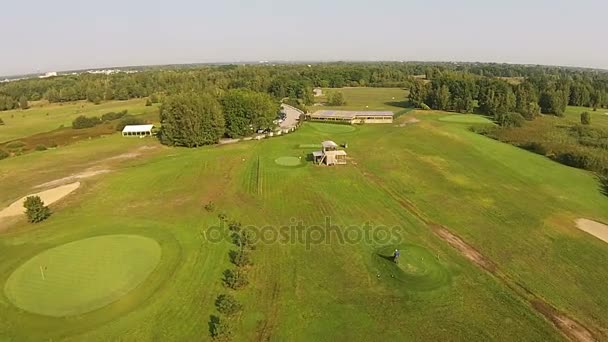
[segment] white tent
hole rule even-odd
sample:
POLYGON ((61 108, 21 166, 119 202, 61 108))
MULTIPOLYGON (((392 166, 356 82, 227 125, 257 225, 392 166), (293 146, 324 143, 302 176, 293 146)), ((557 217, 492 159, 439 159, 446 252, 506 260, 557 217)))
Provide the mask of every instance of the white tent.
POLYGON ((152 135, 152 130, 154 126, 155 125, 150 124, 146 125, 126 125, 122 131, 122 135, 125 136, 148 136, 152 135))

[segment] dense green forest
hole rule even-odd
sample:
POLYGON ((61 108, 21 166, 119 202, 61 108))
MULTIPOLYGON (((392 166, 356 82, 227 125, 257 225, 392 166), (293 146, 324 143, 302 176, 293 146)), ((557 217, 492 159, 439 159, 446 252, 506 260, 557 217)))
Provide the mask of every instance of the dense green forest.
POLYGON ((608 107, 608 72, 586 69, 496 64, 416 63, 335 63, 308 65, 295 64, 281 65, 240 65, 208 66, 162 69, 146 69, 136 73, 121 73, 109 75, 87 74, 61 76, 43 79, 22 80, 0 84, 0 110, 19 108, 20 102, 45 99, 51 102, 86 100, 96 103, 106 100, 122 100, 152 96, 171 95, 186 92, 210 91, 221 92, 231 89, 244 88, 259 92, 265 92, 277 98, 289 97, 298 99, 309 105, 313 102, 312 87, 403 87, 412 89, 412 103, 423 107, 464 112, 479 112, 492 115, 499 113, 517 112, 528 118, 539 112, 561 115, 566 105, 597 107, 608 107))

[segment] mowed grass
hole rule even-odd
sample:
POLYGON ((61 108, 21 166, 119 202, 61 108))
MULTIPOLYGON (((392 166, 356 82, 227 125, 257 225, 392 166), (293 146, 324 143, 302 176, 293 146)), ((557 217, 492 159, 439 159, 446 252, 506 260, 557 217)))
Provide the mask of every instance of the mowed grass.
POLYGON ((9 277, 5 287, 6 296, 14 305, 29 312, 49 316, 58 317, 82 314, 105 306, 117 300, 138 286, 154 269, 160 260, 161 248, 155 240, 138 235, 106 235, 72 242, 44 251, 24 263, 9 277))
MULTIPOLYGON (((222 271, 230 266, 228 258, 231 242, 209 240, 220 211, 248 226, 264 227, 270 237, 256 246, 247 289, 232 293, 245 305, 240 322, 234 327, 237 340, 512 340, 547 341, 563 339, 548 320, 541 316, 510 288, 475 265, 430 231, 404 203, 411 202, 419 212, 448 228, 491 260, 508 277, 593 329, 601 339, 608 336, 607 302, 602 285, 608 274, 608 259, 608 245, 575 228, 573 219, 581 216, 608 221, 608 198, 600 193, 593 175, 467 131, 467 125, 440 121, 447 113, 416 112, 421 122, 403 127, 388 125, 363 125, 350 132, 336 132, 333 124, 307 123, 299 131, 282 137, 200 149, 161 149, 151 157, 135 159, 126 167, 85 182, 71 198, 58 205, 51 219, 34 227, 22 222, 0 237, 0 284, 4 284, 17 268, 44 251, 74 241, 104 234, 142 235, 156 240, 163 250, 159 265, 141 285, 109 305, 73 319, 33 315, 16 308, 5 295, 0 295, 0 340, 208 340, 208 323, 217 294, 230 292, 221 285, 222 271), (305 166, 285 167, 274 163, 280 157, 304 157, 315 145, 326 139, 348 140, 349 165, 337 167, 305 166), (398 266, 386 258, 395 247, 403 251, 398 266), (299 221, 305 227, 300 233, 278 234, 299 221), (203 205, 213 201, 217 212, 207 212, 203 205), (332 233, 319 235, 319 227, 327 227, 332 233)), ((87 166, 81 159, 106 158, 112 153, 132 149, 143 142, 110 137, 73 145, 62 149, 5 160, 0 175, 0 193, 16 199, 32 186, 87 166)))
POLYGON ((591 108, 571 106, 567 106, 565 113, 565 117, 570 123, 580 124, 580 114, 583 112, 588 112, 591 116, 591 127, 597 127, 608 128, 608 108, 599 108, 595 111, 591 108))
POLYGON ((359 110, 382 111, 392 111, 396 113, 401 114, 408 111, 406 100, 409 93, 408 90, 396 88, 373 88, 364 87, 360 88, 323 88, 323 96, 315 97, 315 102, 320 103, 325 103, 324 106, 309 107, 309 111, 328 109, 343 110, 359 110), (334 92, 339 92, 343 93, 346 102, 346 106, 330 106, 326 104, 328 94, 334 92))
POLYGON ((480 115, 470 114, 453 114, 444 116, 439 119, 440 121, 456 123, 473 124, 488 124, 493 122, 488 118, 480 115))
POLYGON ((56 104, 41 103, 26 110, 1 111, 0 116, 5 124, 0 126, 0 143, 44 132, 52 131, 62 126, 71 127, 72 121, 77 117, 81 115, 90 116, 100 116, 109 112, 118 112, 124 110, 128 110, 129 114, 135 115, 151 113, 158 110, 158 106, 145 106, 145 99, 136 99, 125 101, 115 101, 105 102, 99 105, 84 101, 70 103, 56 104))

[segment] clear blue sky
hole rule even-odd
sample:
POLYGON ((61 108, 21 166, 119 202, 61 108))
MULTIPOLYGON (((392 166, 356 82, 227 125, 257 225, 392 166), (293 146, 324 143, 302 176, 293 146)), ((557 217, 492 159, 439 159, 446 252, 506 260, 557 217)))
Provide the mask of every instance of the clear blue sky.
POLYGON ((400 60, 485 61, 568 65, 608 68, 608 0, 501 0, 240 0, 174 0, 168 1, 146 0, 20 0, 3 2, 0 14, 0 75, 108 66, 230 61, 287 60, 400 60))

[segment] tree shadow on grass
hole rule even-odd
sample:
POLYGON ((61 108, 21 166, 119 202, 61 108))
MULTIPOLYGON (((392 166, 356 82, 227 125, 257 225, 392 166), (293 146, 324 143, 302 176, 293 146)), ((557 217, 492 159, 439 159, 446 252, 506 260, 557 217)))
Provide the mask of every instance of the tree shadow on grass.
POLYGON ((394 257, 391 255, 389 256, 377 253, 377 256, 381 258, 389 261, 394 262, 394 257))
POLYGON ((384 105, 393 106, 393 107, 408 108, 410 107, 410 105, 409 101, 388 101, 390 102, 385 102, 384 105))
POLYGON ((600 191, 603 195, 608 197, 608 176, 599 176, 599 181, 600 191))

